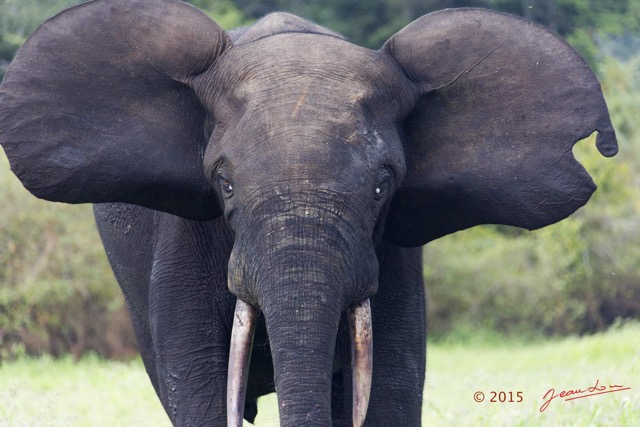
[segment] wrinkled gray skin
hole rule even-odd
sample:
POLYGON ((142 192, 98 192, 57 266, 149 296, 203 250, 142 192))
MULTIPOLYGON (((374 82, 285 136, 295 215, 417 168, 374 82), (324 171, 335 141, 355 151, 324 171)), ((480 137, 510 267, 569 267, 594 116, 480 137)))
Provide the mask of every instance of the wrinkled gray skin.
POLYGON ((251 359, 244 417, 253 421, 258 397, 277 390, 281 425, 351 425, 351 354, 345 309, 370 298, 373 321, 373 373, 366 425, 419 425, 425 364, 426 324, 420 245, 444 235, 479 224, 498 223, 534 229, 558 221, 585 204, 596 187, 571 153, 572 144, 597 130, 600 153, 610 157, 617 152, 615 136, 597 80, 579 56, 552 33, 516 17, 475 9, 449 10, 425 16, 398 33, 379 50, 360 48, 327 30, 288 14, 272 14, 252 27, 227 34, 197 9, 173 0, 97 1, 70 9, 44 24, 20 51, 0 88, 0 140, 16 173, 28 189, 41 198, 72 203, 94 202, 97 223, 111 264, 127 300, 145 367, 169 417, 175 425, 226 425, 227 364, 236 297, 260 310, 251 359))

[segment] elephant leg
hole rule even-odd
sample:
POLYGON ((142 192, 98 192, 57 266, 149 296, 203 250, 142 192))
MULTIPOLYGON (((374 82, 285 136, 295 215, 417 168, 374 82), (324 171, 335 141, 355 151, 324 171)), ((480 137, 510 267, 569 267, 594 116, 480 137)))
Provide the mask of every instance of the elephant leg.
POLYGON ((153 253, 154 219, 157 212, 138 206, 119 203, 105 203, 93 205, 96 223, 108 258, 115 276, 124 295, 134 330, 139 351, 147 372, 156 392, 159 393, 158 378, 149 322, 149 283, 153 261, 153 253))
POLYGON ((366 422, 367 426, 387 426, 391 425, 416 426, 421 425, 421 413, 426 361, 426 327, 425 296, 422 275, 421 250, 400 248, 384 243, 378 252, 380 266, 379 289, 372 301, 374 353, 373 362, 373 379, 371 397, 366 422))
POLYGON ((164 407, 172 421, 176 425, 226 426, 226 385, 230 335, 235 302, 235 297, 226 290, 226 265, 230 249, 223 221, 201 222, 189 221, 168 215, 162 215, 159 219, 159 233, 154 244, 154 263, 151 279, 149 302, 150 309, 149 316, 159 382, 159 394, 164 407))

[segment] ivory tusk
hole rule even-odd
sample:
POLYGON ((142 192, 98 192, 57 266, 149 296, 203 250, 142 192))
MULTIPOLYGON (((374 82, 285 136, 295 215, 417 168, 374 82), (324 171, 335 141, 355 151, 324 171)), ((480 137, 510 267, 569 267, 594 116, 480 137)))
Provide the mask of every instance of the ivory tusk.
POLYGON ((353 404, 352 417, 354 427, 359 427, 363 425, 365 420, 369 403, 372 379, 373 346, 372 339, 372 328, 370 302, 369 298, 361 303, 354 305, 348 309, 349 324, 351 339, 353 404))
POLYGON ((228 427, 242 427, 243 423, 243 419, 250 358, 258 311, 252 306, 238 299, 236 305, 234 315, 229 357, 227 387, 227 423, 228 427))

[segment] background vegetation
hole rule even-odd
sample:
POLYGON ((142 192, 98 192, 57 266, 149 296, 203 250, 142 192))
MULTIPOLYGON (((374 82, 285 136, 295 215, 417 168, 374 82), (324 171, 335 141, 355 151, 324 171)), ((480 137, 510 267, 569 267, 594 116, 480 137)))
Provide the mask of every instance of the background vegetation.
MULTIPOLYGON (((523 337, 593 333, 607 328, 619 318, 640 318, 640 185, 640 148, 636 141, 640 134, 638 119, 640 111, 640 0, 466 0, 328 0, 321 3, 296 0, 192 0, 225 28, 248 24, 269 11, 282 10, 298 13, 340 32, 356 42, 375 48, 400 28, 421 14, 446 7, 481 6, 515 13, 537 21, 557 31, 583 53, 600 76, 622 149, 617 159, 605 160, 594 150, 592 138, 578 146, 577 153, 600 187, 591 202, 568 220, 533 233, 507 227, 485 226, 448 236, 425 247, 425 273, 429 302, 429 327, 433 338, 448 341, 467 341, 498 334, 523 337)), ((90 350, 111 357, 127 357, 136 351, 124 305, 101 248, 89 206, 69 206, 39 201, 28 194, 10 171, 5 157, 0 153, 0 360, 24 354, 80 355, 90 350)), ((78 0, 0 0, 0 76, 28 35, 47 17, 78 0)))

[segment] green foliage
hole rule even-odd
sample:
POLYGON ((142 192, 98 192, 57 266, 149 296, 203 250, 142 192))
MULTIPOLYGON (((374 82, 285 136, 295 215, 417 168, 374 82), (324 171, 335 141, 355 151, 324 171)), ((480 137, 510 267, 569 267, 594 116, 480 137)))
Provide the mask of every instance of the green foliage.
MULTIPOLYGON (((258 2, 250 0, 187 0, 204 11, 226 29, 247 25, 268 13, 276 11, 288 11, 315 21, 343 34, 352 41, 371 48, 378 48, 394 33, 413 20, 427 13, 450 7, 483 7, 520 15, 544 25, 566 37, 593 66, 601 59, 602 46, 622 43, 635 33, 635 48, 638 42, 637 35, 640 28, 640 0, 611 0, 595 2, 591 0, 424 0, 328 0, 320 3, 297 0, 265 0, 258 2)), ((40 22, 62 9, 81 2, 81 0, 0 0, 0 77, 17 49, 40 22)))
POLYGON ((77 356, 88 350, 94 350, 106 355, 122 357, 135 352, 135 345, 122 297, 110 270, 95 227, 90 206, 71 206, 46 202, 29 195, 12 173, 4 153, 0 153, 0 198, 3 202, 0 220, 0 322, 0 360, 25 353, 30 354, 52 353, 57 355, 71 352, 77 356))
POLYGON ((640 318, 640 192, 639 147, 633 145, 640 135, 637 119, 640 90, 640 57, 624 63, 610 57, 602 66, 602 83, 621 145, 621 153, 613 159, 603 159, 594 147, 594 136, 577 145, 574 151, 577 157, 594 177, 599 189, 586 206, 566 220, 541 230, 529 232, 496 226, 479 227, 449 236, 427 245, 424 252, 425 272, 429 301, 429 323, 431 332, 440 335, 475 329, 495 330, 505 334, 531 336, 537 333, 560 335, 603 330, 618 318, 640 318))
POLYGON ((8 64, 13 58, 17 50, 24 42, 31 33, 46 19, 63 9, 81 2, 80 0, 0 0, 0 78, 3 76, 8 64))
POLYGON ((248 18, 237 8, 232 0, 187 0, 187 2, 192 4, 207 13, 214 21, 224 29, 228 30, 239 27, 250 25, 254 20, 248 18))
MULTIPOLYGON (((43 21, 64 9, 80 3, 86 2, 88 0, 0 0, 0 80, 19 47, 25 42, 27 38, 43 21)), ((248 25, 253 21, 244 16, 231 0, 194 0, 188 1, 204 11, 221 26, 227 29, 248 25)))
POLYGON ((257 19, 272 11, 285 11, 294 13, 338 31, 354 42, 372 48, 378 48, 394 33, 410 22, 427 13, 447 8, 458 7, 483 7, 519 15, 544 25, 567 38, 593 66, 600 60, 600 45, 614 37, 638 33, 640 29, 640 0, 607 0, 603 1, 581 0, 414 0, 328 0, 321 3, 296 0, 264 0, 260 2, 249 0, 236 0, 235 3, 246 16, 257 19))
POLYGON ((640 54, 624 61, 609 57, 602 61, 598 68, 599 73, 604 77, 601 81, 615 129, 622 148, 622 154, 626 157, 633 156, 634 164, 640 164, 640 149, 636 146, 639 134, 638 123, 638 117, 640 117, 640 102, 638 102, 640 91, 640 54))

